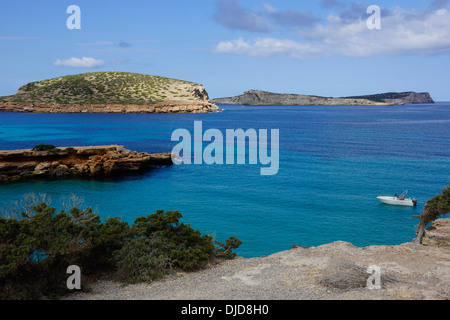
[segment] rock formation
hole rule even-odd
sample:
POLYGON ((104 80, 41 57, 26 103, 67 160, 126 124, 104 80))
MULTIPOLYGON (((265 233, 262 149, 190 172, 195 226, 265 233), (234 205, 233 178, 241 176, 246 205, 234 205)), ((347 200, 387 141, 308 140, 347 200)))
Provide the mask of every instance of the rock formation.
POLYGON ((0 103, 0 112, 13 112, 36 113, 208 113, 222 111, 219 107, 211 103, 198 103, 194 104, 184 103, 146 105, 133 105, 111 104, 78 105, 66 105, 44 104, 13 102, 7 102, 5 103, 0 103))
POLYGON ((412 92, 398 93, 389 93, 374 95, 336 98, 294 94, 282 94, 256 90, 249 90, 238 96, 226 98, 211 99, 211 101, 216 104, 247 105, 394 105, 414 103, 434 103, 428 93, 416 93, 412 92))
POLYGON ((118 173, 135 172, 146 170, 152 167, 157 166, 172 165, 171 153, 158 153, 152 154, 127 150, 122 146, 112 145, 110 146, 76 147, 60 148, 56 148, 44 151, 36 151, 32 149, 4 151, 0 151, 0 183, 19 181, 24 179, 43 178, 71 177, 84 176, 97 177, 106 176, 118 173))
POLYGON ((346 97, 348 99, 356 98, 361 99, 366 99, 374 101, 378 101, 396 105, 409 104, 420 104, 435 103, 428 92, 419 93, 415 92, 403 92, 399 93, 395 92, 390 92, 388 93, 377 94, 364 96, 346 97))

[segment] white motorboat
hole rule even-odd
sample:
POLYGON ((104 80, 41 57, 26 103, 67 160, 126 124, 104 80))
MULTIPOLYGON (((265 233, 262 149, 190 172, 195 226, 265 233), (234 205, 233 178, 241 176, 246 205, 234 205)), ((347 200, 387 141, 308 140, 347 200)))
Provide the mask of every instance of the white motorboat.
POLYGON ((416 199, 406 198, 405 197, 408 192, 407 190, 399 196, 395 195, 396 196, 378 196, 377 199, 386 204, 392 205, 411 206, 415 206, 417 205, 417 201, 416 199))

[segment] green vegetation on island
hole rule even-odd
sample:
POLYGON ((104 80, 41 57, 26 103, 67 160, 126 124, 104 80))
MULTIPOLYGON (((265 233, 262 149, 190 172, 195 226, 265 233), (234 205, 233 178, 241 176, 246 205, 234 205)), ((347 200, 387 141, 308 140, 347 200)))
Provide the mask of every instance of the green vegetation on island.
POLYGON ((32 82, 20 87, 15 95, 0 97, 0 102, 11 103, 32 103, 56 105, 80 105, 103 104, 142 105, 151 105, 161 103, 175 103, 179 101, 194 102, 203 102, 208 100, 207 94, 202 85, 187 81, 180 80, 157 76, 125 72, 94 72, 65 76, 47 80, 32 82))
POLYGON ((37 145, 32 148, 32 151, 49 151, 54 150, 57 148, 53 145, 39 144, 41 145, 37 145))

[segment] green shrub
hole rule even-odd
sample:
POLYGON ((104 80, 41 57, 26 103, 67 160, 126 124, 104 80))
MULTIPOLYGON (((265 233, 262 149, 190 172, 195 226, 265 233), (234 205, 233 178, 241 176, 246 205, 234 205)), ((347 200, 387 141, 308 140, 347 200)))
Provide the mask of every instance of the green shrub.
POLYGON ((417 227, 417 236, 414 242, 421 244, 423 237, 425 233, 425 227, 440 216, 445 214, 450 213, 450 185, 442 190, 441 194, 438 195, 427 201, 420 216, 419 215, 420 221, 417 227))
POLYGON ((39 144, 41 145, 37 145, 32 148, 32 151, 51 151, 56 149, 57 148, 53 145, 39 144))
POLYGON ((235 237, 230 237, 230 238, 226 240, 225 244, 220 241, 218 243, 216 240, 216 245, 215 256, 218 258, 228 259, 232 259, 236 257, 236 253, 232 252, 232 250, 239 248, 239 247, 242 243, 242 241, 235 237))
POLYGON ((170 272, 173 263, 170 257, 170 253, 174 249, 174 245, 162 236, 154 235, 148 238, 143 237, 127 241, 121 249, 115 252, 117 259, 117 274, 119 279, 126 283, 130 283, 149 282, 160 279, 170 272))
POLYGON ((56 208, 49 207, 46 203, 42 202, 32 208, 32 212, 22 212, 21 219, 0 219, 0 253, 1 261, 0 276, 1 292, 8 298, 14 297, 19 293, 27 298, 33 298, 37 295, 55 296, 66 290, 64 281, 66 277, 65 270, 69 265, 76 264, 85 265, 88 273, 89 265, 84 263, 85 254, 94 247, 91 238, 94 229, 99 228, 99 221, 98 216, 93 214, 91 209, 82 210, 74 207, 68 215, 63 211, 56 213, 56 208), (11 284, 19 284, 18 288, 11 284))
POLYGON ((193 230, 190 226, 179 222, 182 215, 177 211, 164 212, 163 210, 158 210, 157 212, 146 217, 137 218, 133 227, 134 233, 140 236, 148 237, 154 233, 157 233, 175 245, 170 254, 171 261, 174 261, 175 266, 187 270, 195 269, 206 266, 209 262, 215 248, 213 238, 207 235, 202 236, 199 230, 193 230))
POLYGON ((137 218, 131 227, 119 218, 109 218, 103 223, 98 215, 93 213, 91 208, 82 209, 75 204, 67 213, 63 210, 57 212, 55 208, 42 201, 22 211, 18 217, 0 217, 0 299, 33 299, 43 297, 55 297, 69 292, 66 286, 67 274, 67 266, 76 265, 80 267, 84 276, 99 274, 116 275, 119 280, 130 283, 158 280, 174 268, 185 270, 197 269, 205 266, 213 259, 231 259, 236 256, 230 251, 237 248, 242 242, 233 236, 224 243, 214 241, 212 237, 205 235, 180 222, 182 215, 177 211, 164 212, 162 209, 145 217, 137 218))

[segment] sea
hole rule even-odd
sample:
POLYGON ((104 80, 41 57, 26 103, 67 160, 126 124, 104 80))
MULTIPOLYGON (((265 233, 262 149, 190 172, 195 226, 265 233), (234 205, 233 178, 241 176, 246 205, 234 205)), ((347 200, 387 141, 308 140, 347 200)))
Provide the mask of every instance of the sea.
POLYGON ((70 179, 46 181, 28 181, 0 185, 0 208, 7 208, 31 194, 45 194, 53 206, 61 209, 65 199, 73 195, 82 200, 85 207, 92 207, 104 221, 110 217, 119 217, 131 225, 137 217, 146 216, 159 210, 178 211, 182 214, 181 222, 222 242, 234 235, 244 243, 235 252, 240 256, 247 258, 263 256, 290 249, 293 245, 313 247, 336 241, 345 241, 359 247, 374 245, 394 245, 412 241, 414 237, 418 218, 426 201, 438 194, 450 184, 450 102, 439 102, 435 104, 392 106, 241 106, 221 105, 223 112, 204 114, 50 114, 0 113, 0 150, 31 148, 39 144, 51 144, 61 147, 117 144, 139 152, 170 152, 178 142, 171 139, 173 131, 183 128, 193 133, 195 121, 201 121, 203 130, 216 129, 225 134, 227 129, 279 130, 279 167, 276 175, 261 175, 262 163, 226 164, 183 164, 155 168, 147 172, 100 179, 70 179), (376 196, 400 194, 405 190, 418 201, 417 207, 390 206, 379 202, 376 196))

